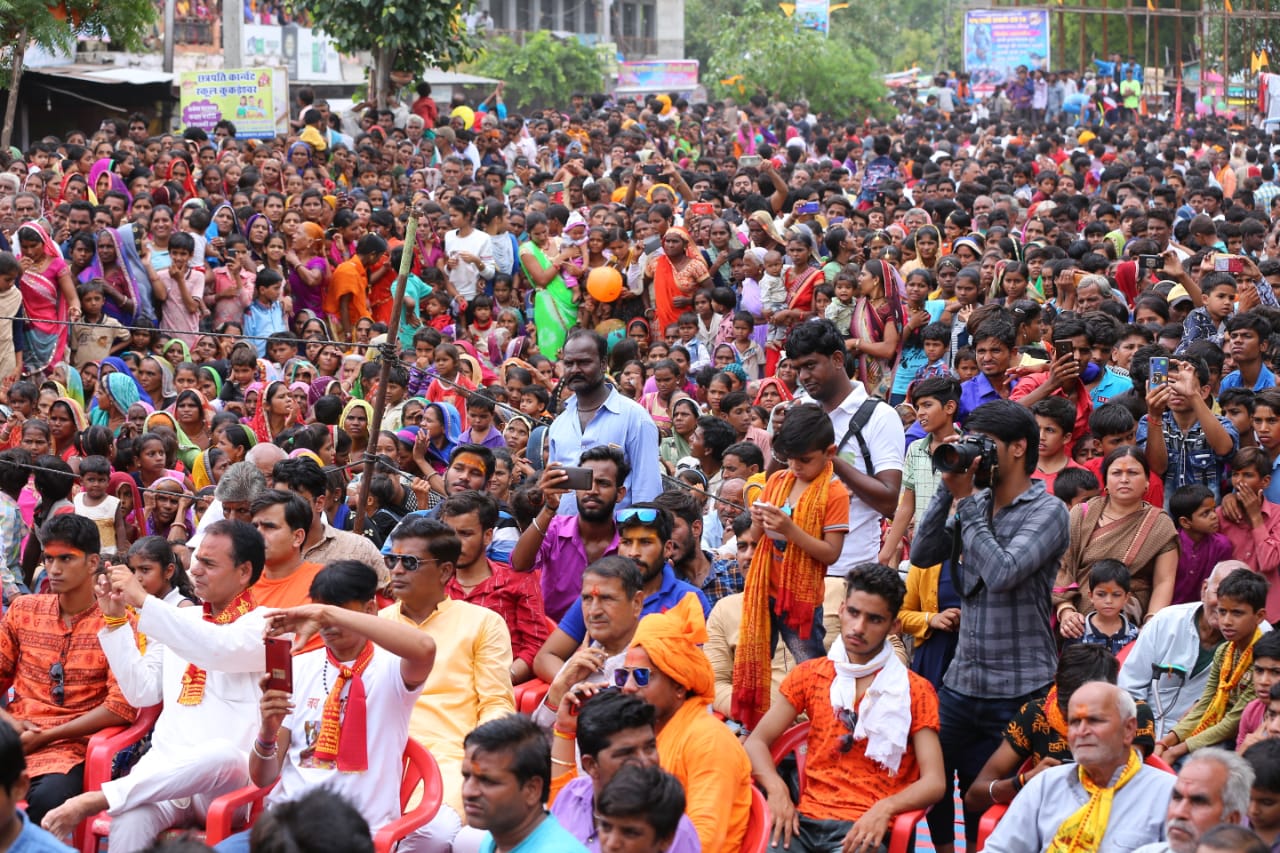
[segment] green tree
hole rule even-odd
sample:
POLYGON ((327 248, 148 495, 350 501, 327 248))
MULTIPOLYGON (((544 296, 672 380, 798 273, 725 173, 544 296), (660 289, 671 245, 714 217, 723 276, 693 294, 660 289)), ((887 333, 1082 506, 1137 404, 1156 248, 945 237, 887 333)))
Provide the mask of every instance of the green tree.
POLYGON ((845 40, 806 29, 797 30, 791 22, 778 12, 762 12, 741 17, 722 26, 715 40, 703 79, 718 96, 763 93, 786 100, 806 98, 814 111, 842 115, 883 111, 885 91, 875 57, 867 48, 854 45, 845 40))
POLYGON ((0 50, 0 81, 8 90, 3 129, 0 133, 0 148, 9 148, 26 46, 35 44, 49 51, 74 51, 77 34, 107 39, 118 49, 139 49, 144 35, 155 18, 155 8, 151 0, 113 0, 109 4, 96 0, 60 0, 55 5, 45 0, 0 0, 0 43, 6 46, 0 50))
POLYGON ((519 81, 514 88, 514 105, 521 110, 531 105, 552 106, 566 104, 574 92, 593 93, 603 91, 604 66, 600 54, 575 39, 561 40, 544 31, 538 31, 530 34, 522 46, 506 37, 500 37, 489 42, 480 58, 472 67, 476 73, 508 81, 519 81))
POLYGON ((374 104, 386 104, 393 91, 392 72, 398 72, 411 78, 428 67, 451 68, 474 59, 477 46, 463 24, 463 18, 474 5, 474 0, 336 0, 293 0, 293 8, 305 10, 318 28, 333 40, 339 50, 345 53, 368 52, 372 54, 368 98, 374 104))

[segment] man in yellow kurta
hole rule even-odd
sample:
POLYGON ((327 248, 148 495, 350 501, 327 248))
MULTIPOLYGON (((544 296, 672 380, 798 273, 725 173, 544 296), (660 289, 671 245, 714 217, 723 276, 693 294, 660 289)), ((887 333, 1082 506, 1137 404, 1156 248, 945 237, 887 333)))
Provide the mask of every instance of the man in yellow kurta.
POLYGON ((657 749, 662 767, 681 781, 687 796, 686 813, 697 831, 704 853, 737 853, 742 849, 751 803, 751 767, 746 752, 728 728, 711 715, 708 707, 714 698, 715 679, 711 664, 700 647, 709 639, 699 600, 691 594, 670 610, 642 618, 622 667, 616 672, 626 674, 624 692, 633 693, 656 708, 657 749))
POLYGON ((451 808, 462 822, 461 775, 464 737, 479 725, 515 712, 511 678, 512 651, 508 627, 494 611, 447 597, 445 590, 461 551, 461 542, 451 528, 436 519, 420 517, 408 520, 391 532, 392 553, 385 558, 390 575, 390 588, 397 601, 380 612, 381 617, 406 622, 429 634, 437 643, 437 661, 420 696, 410 721, 410 736, 429 750, 440 768, 444 794, 442 810, 451 808))

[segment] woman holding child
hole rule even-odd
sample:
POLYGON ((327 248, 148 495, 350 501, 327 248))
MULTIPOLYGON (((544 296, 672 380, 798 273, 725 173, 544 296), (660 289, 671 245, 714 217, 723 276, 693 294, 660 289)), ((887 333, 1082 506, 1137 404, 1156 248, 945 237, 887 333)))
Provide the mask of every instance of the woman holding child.
POLYGON ((1101 469, 1107 493, 1076 506, 1070 512, 1070 545, 1061 563, 1054 591, 1054 606, 1063 638, 1080 639, 1091 628, 1086 617, 1094 610, 1089 580, 1092 565, 1102 559, 1118 560, 1129 568, 1129 595, 1123 613, 1138 625, 1172 602, 1179 552, 1177 530, 1164 510, 1143 501, 1150 472, 1144 452, 1133 445, 1114 449, 1103 462, 1101 469))

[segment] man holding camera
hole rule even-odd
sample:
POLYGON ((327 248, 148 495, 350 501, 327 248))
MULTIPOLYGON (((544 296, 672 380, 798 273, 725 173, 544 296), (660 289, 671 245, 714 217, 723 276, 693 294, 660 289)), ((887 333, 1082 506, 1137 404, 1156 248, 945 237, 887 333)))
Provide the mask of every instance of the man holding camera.
MULTIPOLYGON (((942 742, 948 781, 958 771, 961 788, 967 788, 999 744, 1004 726, 1024 703, 1043 694, 1054 678, 1057 656, 1050 620, 1051 592, 1059 560, 1069 544, 1068 513, 1064 504, 1031 479, 1038 459, 1038 425, 1027 408, 1004 399, 979 406, 966 421, 967 436, 953 438, 934 452, 934 461, 942 472, 940 487, 919 526, 912 549, 912 562, 924 566, 948 561, 951 581, 962 600, 958 647, 939 694, 942 742)), ((928 815, 932 836, 940 853, 954 850, 950 792, 928 815)), ((965 813, 968 848, 975 844, 980 813, 965 813)))

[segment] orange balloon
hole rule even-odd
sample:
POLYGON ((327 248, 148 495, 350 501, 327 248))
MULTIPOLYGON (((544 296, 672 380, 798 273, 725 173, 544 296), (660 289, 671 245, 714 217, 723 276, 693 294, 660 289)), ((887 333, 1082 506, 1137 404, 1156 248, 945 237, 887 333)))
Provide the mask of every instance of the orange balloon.
POLYGON ((587 281, 587 289, 590 295, 599 302, 604 303, 614 302, 621 294, 623 289, 623 282, 621 274, 614 268, 607 266, 603 266, 590 270, 587 281))

